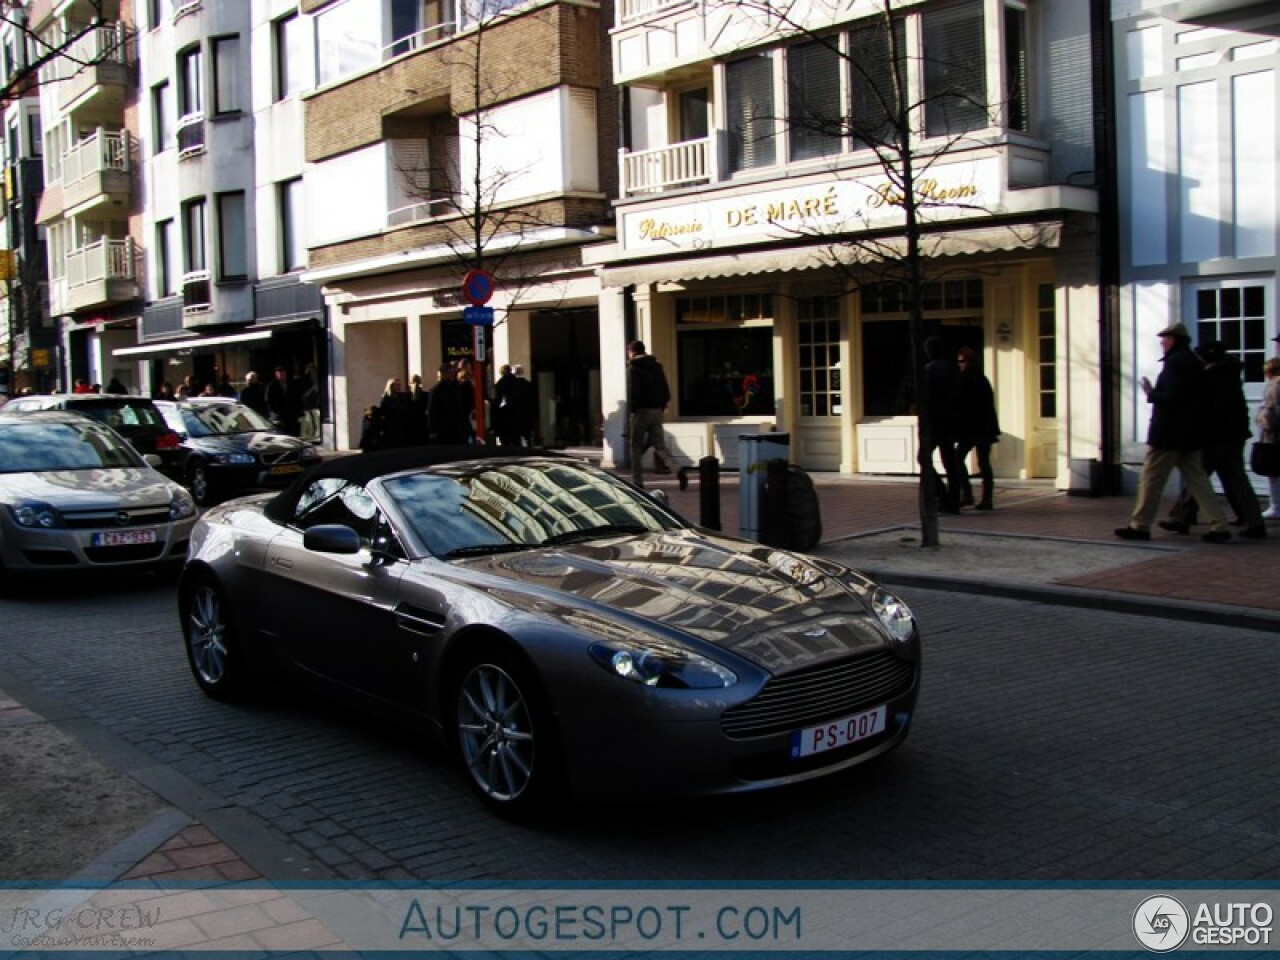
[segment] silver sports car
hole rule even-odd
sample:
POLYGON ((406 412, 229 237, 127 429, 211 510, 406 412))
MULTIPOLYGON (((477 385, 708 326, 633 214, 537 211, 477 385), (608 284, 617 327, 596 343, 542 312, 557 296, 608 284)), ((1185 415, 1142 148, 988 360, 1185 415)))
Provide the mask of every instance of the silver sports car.
POLYGON ((921 654, 916 622, 903 602, 859 573, 830 562, 762 546, 693 527, 646 493, 578 459, 543 453, 513 456, 509 447, 399 450, 335 458, 308 471, 283 492, 237 500, 208 511, 197 524, 180 587, 180 612, 190 664, 198 685, 215 698, 241 695, 265 670, 281 666, 381 712, 391 711, 444 741, 458 756, 478 794, 495 810, 511 817, 536 812, 561 794, 590 799, 753 790, 830 774, 891 750, 905 739, 918 691, 921 654))

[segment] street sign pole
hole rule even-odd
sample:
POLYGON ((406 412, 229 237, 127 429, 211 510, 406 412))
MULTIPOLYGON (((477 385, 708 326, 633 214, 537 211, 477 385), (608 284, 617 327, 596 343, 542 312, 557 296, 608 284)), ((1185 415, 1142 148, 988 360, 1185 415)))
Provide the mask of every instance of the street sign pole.
POLYGON ((484 443, 486 439, 486 407, 485 370, 487 361, 488 331, 493 323, 493 308, 485 306, 494 294, 494 284, 491 275, 476 267, 464 275, 462 286, 464 297, 471 306, 464 309, 463 319, 473 326, 472 382, 473 388, 473 409, 475 413, 475 434, 478 442, 484 443))

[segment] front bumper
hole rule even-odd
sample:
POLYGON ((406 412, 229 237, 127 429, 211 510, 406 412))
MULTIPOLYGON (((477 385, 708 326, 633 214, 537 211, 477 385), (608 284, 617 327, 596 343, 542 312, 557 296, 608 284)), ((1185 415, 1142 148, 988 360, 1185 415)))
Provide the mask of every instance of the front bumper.
POLYGON ((61 570, 144 568, 179 564, 184 561, 196 516, 177 521, 125 528, 38 529, 19 526, 6 517, 0 518, 0 558, 6 571, 25 573, 54 573, 61 570))

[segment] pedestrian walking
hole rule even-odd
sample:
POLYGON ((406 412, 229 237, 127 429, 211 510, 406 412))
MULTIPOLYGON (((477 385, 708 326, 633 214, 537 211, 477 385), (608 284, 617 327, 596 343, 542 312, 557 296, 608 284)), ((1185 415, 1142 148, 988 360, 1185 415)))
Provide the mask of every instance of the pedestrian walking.
POLYGON ((956 430, 956 458, 961 486, 960 506, 973 506, 978 510, 993 510, 994 476, 991 460, 991 447, 1000 439, 1000 430, 992 385, 981 369, 978 352, 966 345, 958 351, 957 360, 959 388, 959 411, 956 430), (981 487, 980 499, 975 503, 967 463, 968 454, 976 451, 981 487))
MULTIPOLYGON (((1261 442, 1274 444, 1280 442, 1280 358, 1269 358, 1264 366, 1266 382, 1260 405, 1255 420, 1260 429, 1261 442)), ((1260 515, 1265 519, 1280 519, 1280 476, 1267 476, 1270 500, 1267 510, 1260 515)))
POLYGON ((494 385, 493 412, 493 432, 498 443, 503 446, 515 446, 519 443, 514 431, 515 413, 512 394, 516 378, 510 364, 503 364, 499 369, 499 375, 494 385))
POLYGON ((926 482, 931 482, 937 493, 939 512, 958 513, 964 481, 956 453, 956 428, 959 403, 959 380, 955 369, 948 359, 945 340, 940 335, 932 335, 925 340, 923 346, 926 359, 923 390, 918 407, 920 438, 919 464, 926 482), (935 451, 942 463, 946 480, 937 473, 934 463, 935 451))
POLYGON ((251 408, 256 412, 265 417, 269 417, 269 409, 266 402, 265 387, 256 371, 251 370, 246 375, 245 385, 239 396, 240 402, 251 408))
POLYGON ((398 376, 387 379, 379 404, 380 422, 381 422, 380 449, 391 449, 407 446, 409 442, 409 421, 410 413, 409 402, 404 390, 403 382, 398 376))
POLYGON ((416 373, 411 376, 407 397, 408 410, 407 415, 407 439, 409 444, 417 446, 427 445, 430 441, 428 420, 429 390, 423 385, 421 375, 416 373))
POLYGON ((637 485, 643 485, 642 474, 643 456, 649 448, 654 448, 655 473, 671 473, 671 455, 666 443, 663 425, 666 408, 669 404, 671 395, 662 365, 647 352, 646 345, 639 339, 628 344, 627 394, 630 417, 630 455, 632 480, 637 485))
POLYGON ((448 445, 467 444, 470 430, 468 410, 462 388, 457 381, 457 369, 455 365, 446 363, 439 367, 437 384, 431 389, 428 401, 428 418, 431 444, 448 445))
POLYGON ((537 418, 537 395, 532 383, 524 374, 523 366, 515 363, 512 367, 513 382, 510 387, 510 397, 513 410, 511 428, 515 438, 516 445, 527 447, 532 446, 537 418))
MULTIPOLYGON (((1252 539, 1266 538, 1266 530, 1259 503, 1244 466, 1244 446, 1252 436, 1248 404, 1244 393, 1241 365, 1220 341, 1209 341, 1200 345, 1196 352, 1204 364, 1204 403, 1205 439, 1202 455, 1206 475, 1218 477, 1225 496, 1243 530, 1239 535, 1252 539)), ((1196 502, 1184 482, 1182 491, 1167 520, 1158 522, 1160 528, 1186 535, 1197 518, 1196 502)))
POLYGON ((275 366, 273 379, 265 388, 265 402, 268 409, 268 416, 277 430, 290 436, 298 436, 301 411, 297 389, 286 367, 282 366, 275 366))
POLYGON ((1147 439, 1148 449, 1141 473, 1136 503, 1128 525, 1114 529, 1115 535, 1126 540, 1150 540, 1150 530, 1171 472, 1178 468, 1200 509, 1211 524, 1210 530, 1201 536, 1203 541, 1217 543, 1232 539, 1224 514, 1205 472, 1202 457, 1205 436, 1204 415, 1204 365, 1190 348, 1190 335, 1184 323, 1177 323, 1160 331, 1158 335, 1163 352, 1162 369, 1154 385, 1144 375, 1139 383, 1152 410, 1147 439))

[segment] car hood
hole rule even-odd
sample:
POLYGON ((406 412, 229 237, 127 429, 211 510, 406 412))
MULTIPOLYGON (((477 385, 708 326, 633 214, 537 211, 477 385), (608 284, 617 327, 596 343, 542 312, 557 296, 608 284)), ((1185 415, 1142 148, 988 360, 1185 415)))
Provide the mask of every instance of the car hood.
POLYGON ((686 532, 611 539, 465 561, 466 568, 499 577, 506 585, 492 587, 514 605, 607 636, 634 636, 639 632, 699 640, 733 651, 771 671, 792 669, 841 652, 883 645, 885 637, 863 599, 868 581, 858 573, 785 551, 686 532))
POLYGON ((221 453, 248 452, 260 456, 299 450, 307 445, 304 441, 287 435, 264 432, 217 435, 198 437, 189 437, 185 442, 189 447, 208 453, 221 453))
POLYGON ((173 485, 154 470, 139 468, 115 468, 110 469, 59 471, 13 474, 0 474, 0 500, 10 503, 26 499, 42 501, 62 509, 126 508, 170 503, 173 495, 173 485))

